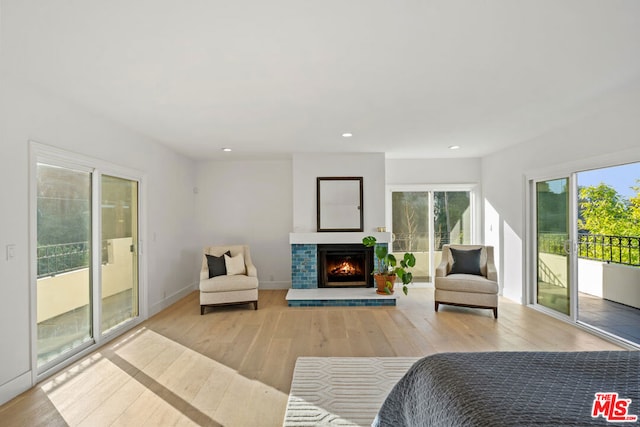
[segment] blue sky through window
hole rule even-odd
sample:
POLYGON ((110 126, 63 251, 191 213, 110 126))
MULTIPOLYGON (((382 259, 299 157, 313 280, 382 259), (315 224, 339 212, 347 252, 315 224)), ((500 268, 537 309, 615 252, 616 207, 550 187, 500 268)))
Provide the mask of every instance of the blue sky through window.
POLYGON ((578 183, 578 187, 595 186, 604 183, 612 187, 621 195, 628 199, 636 194, 631 188, 633 186, 640 186, 637 180, 640 179, 640 163, 632 163, 624 165, 581 172, 577 173, 578 183))
POLYGON ((567 182, 568 182, 566 178, 560 178, 562 179, 558 179, 547 181, 548 186, 549 190, 553 193, 558 194, 566 193, 567 191, 567 182))

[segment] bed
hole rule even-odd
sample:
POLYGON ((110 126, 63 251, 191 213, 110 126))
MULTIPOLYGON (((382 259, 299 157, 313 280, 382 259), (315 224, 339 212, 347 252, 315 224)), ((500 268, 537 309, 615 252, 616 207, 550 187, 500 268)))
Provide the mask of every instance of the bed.
POLYGON ((442 353, 426 357, 416 362, 389 393, 373 423, 375 427, 426 426, 566 426, 621 425, 607 421, 607 417, 628 417, 625 425, 634 425, 633 416, 640 416, 640 351, 599 351, 595 352, 518 352, 442 353), (600 397, 597 407, 597 417, 591 417, 596 393, 618 393, 616 412, 608 410, 612 394, 600 397), (632 402, 620 403, 620 399, 631 399, 632 402), (620 407, 626 407, 623 415, 620 407))

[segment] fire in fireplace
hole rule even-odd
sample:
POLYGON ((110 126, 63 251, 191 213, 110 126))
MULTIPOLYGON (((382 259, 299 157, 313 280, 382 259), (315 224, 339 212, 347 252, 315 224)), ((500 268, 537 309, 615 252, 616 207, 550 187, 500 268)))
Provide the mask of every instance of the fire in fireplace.
POLYGON ((333 266, 329 266, 329 273, 331 276, 342 277, 347 277, 355 275, 362 274, 359 267, 359 263, 353 263, 350 257, 344 259, 344 262, 342 259, 334 269, 333 266))
POLYGON ((373 286, 371 271, 373 263, 373 248, 367 248, 360 244, 333 244, 329 245, 318 245, 318 287, 364 287, 373 286))

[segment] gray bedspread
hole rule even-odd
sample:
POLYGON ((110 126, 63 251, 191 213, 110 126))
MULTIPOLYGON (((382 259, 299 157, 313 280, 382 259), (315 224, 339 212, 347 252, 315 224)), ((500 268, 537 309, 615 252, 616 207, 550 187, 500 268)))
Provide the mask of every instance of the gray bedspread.
POLYGON ((373 425, 380 426, 541 426, 640 425, 640 351, 608 351, 603 352, 497 352, 475 353, 445 353, 429 356, 417 361, 394 387, 383 404, 373 425), (617 391, 619 399, 631 399, 627 414, 639 416, 639 421, 622 423, 607 421, 603 416, 591 417, 595 393, 617 391))

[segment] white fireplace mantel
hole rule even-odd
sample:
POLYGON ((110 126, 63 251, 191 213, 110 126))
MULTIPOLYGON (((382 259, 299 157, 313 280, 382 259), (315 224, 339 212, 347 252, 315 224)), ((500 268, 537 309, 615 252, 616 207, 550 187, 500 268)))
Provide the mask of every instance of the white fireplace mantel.
POLYGON ((389 232, 292 232, 290 235, 290 244, 324 244, 355 243, 362 243, 362 239, 367 236, 374 236, 377 240, 378 243, 390 243, 392 240, 392 234, 389 232))

